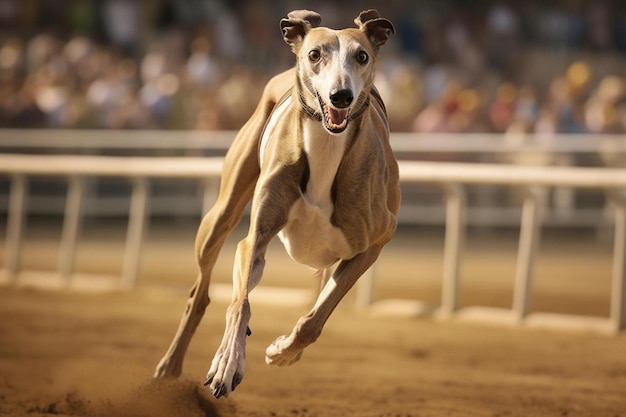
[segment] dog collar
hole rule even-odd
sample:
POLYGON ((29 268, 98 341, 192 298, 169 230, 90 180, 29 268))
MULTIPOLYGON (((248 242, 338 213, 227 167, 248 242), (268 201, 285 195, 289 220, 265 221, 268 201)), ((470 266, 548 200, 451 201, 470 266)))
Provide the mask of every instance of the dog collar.
MULTIPOLYGON (((323 120, 322 114, 314 109, 306 103, 304 98, 302 94, 299 94, 299 100, 303 110, 306 115, 311 118, 320 122, 323 120)), ((348 115, 348 121, 354 120, 361 116, 370 104, 370 94, 368 94, 366 99, 362 106, 355 112, 348 115)))

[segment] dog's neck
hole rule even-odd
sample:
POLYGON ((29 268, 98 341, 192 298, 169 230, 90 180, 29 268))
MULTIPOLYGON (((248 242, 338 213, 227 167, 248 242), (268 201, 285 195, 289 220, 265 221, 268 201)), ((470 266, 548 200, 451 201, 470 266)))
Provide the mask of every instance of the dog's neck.
POLYGON ((309 203, 316 205, 323 209, 327 208, 332 210, 331 192, 332 186, 340 163, 343 157, 346 146, 348 134, 348 129, 340 134, 331 134, 324 129, 321 122, 309 117, 303 119, 302 123, 303 133, 303 143, 309 166, 309 180, 306 186, 305 195, 309 203))
POLYGON ((332 204, 331 191, 335 176, 344 154, 349 138, 360 117, 365 113, 370 103, 370 90, 366 90, 356 104, 356 110, 350 113, 349 120, 350 124, 345 131, 337 134, 330 133, 324 128, 322 120, 323 116, 312 106, 308 104, 305 95, 311 100, 318 100, 309 92, 305 91, 300 79, 298 79, 292 99, 294 105, 300 104, 304 117, 302 119, 303 139, 304 148, 309 164, 310 175, 305 194, 308 201, 324 209, 332 210, 332 204))

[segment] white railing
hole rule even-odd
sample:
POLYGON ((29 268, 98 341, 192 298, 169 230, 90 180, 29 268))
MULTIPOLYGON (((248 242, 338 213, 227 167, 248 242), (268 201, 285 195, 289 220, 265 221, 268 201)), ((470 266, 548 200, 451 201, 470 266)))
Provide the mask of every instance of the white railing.
POLYGON ((11 177, 11 189, 9 199, 5 260, 5 280, 13 281, 17 278, 28 190, 28 176, 66 177, 69 183, 66 201, 58 268, 58 274, 69 285, 72 279, 77 238, 80 231, 84 194, 84 179, 90 177, 112 177, 125 178, 133 184, 122 274, 122 282, 124 286, 133 286, 137 278, 142 240, 148 211, 149 186, 148 178, 189 178, 196 179, 204 184, 205 192, 204 207, 213 202, 216 193, 222 169, 223 158, 125 157, 29 155, 0 155, 0 175, 7 175, 11 177))
MULTIPOLYGON (((508 165, 400 161, 401 182, 406 183, 430 183, 439 185, 446 190, 446 227, 441 306, 436 310, 439 316, 466 319, 496 320, 529 325, 549 325, 553 323, 560 327, 580 327, 608 332, 618 332, 626 327, 626 170, 605 168, 539 167, 508 165), (542 190, 548 187, 566 187, 600 189, 606 192, 615 207, 613 268, 610 317, 598 318, 549 314, 529 311, 532 283, 534 256, 541 227, 542 190), (466 211, 465 187, 473 184, 488 184, 524 188, 527 192, 523 203, 513 303, 511 310, 498 310, 482 308, 459 308, 459 269, 462 261, 466 211)), ((205 184, 205 203, 213 201, 223 162, 222 158, 126 157, 27 155, 0 155, 0 174, 11 178, 5 260, 5 281, 14 282, 18 280, 21 243, 24 226, 25 203, 28 193, 28 178, 32 176, 53 176, 67 178, 69 182, 57 274, 66 285, 71 285, 74 269, 74 255, 82 217, 83 180, 88 177, 115 177, 128 179, 133 185, 122 275, 122 286, 133 287, 137 276, 143 234, 148 213, 149 178, 193 178, 205 184)), ((374 268, 360 280, 356 301, 360 307, 371 307, 372 291, 375 273, 374 268)))
MULTIPOLYGON (((79 150, 86 153, 111 149, 122 150, 134 150, 138 149, 157 151, 170 150, 203 151, 208 149, 225 151, 229 147, 237 132, 233 131, 167 130, 89 130, 73 129, 69 130, 55 129, 0 129, 0 151, 9 148, 34 149, 46 149, 50 151, 69 150, 79 150)), ((626 153, 626 138, 622 135, 612 134, 592 135, 585 134, 525 135, 521 134, 453 133, 410 133, 392 132, 390 140, 395 152, 418 152, 441 153, 445 152, 490 154, 497 153, 537 152, 560 153, 626 153)))
MULTIPOLYGON (((573 165, 580 159, 610 166, 626 166, 626 137, 622 135, 554 135, 550 136, 495 134, 425 134, 392 132, 390 140, 399 159, 554 165, 573 165)), ((223 156, 234 138, 236 131, 83 130, 0 129, 0 153, 78 154, 95 155, 100 154, 157 156, 223 156)), ((606 220, 596 192, 584 194, 588 204, 576 197, 573 189, 559 188, 552 193, 543 218, 544 224, 551 227, 583 226, 588 227, 603 227, 606 220)), ((477 187, 466 189, 470 203, 466 212, 466 222, 473 226, 516 226, 519 216, 519 207, 511 202, 504 189, 477 187)), ((152 215, 166 215, 195 216, 201 199, 195 189, 186 187, 173 191, 165 181, 154 181, 150 202, 152 215)), ((445 221, 437 190, 423 187, 416 193, 410 184, 405 190, 415 198, 403 200, 399 219, 401 223, 443 225, 445 221)), ((91 216, 125 216, 125 192, 119 190, 117 184, 95 180, 85 183, 83 212, 91 216), (101 186, 111 189, 110 193, 99 192, 101 186)), ((65 198, 63 191, 47 188, 44 193, 41 182, 34 180, 29 198, 32 214, 62 215, 65 209, 65 198)), ((1 183, 0 202, 0 213, 5 214, 9 196, 1 183)))
MULTIPOLYGON (((548 326, 576 328, 606 332, 620 332, 626 325, 626 169, 564 167, 533 167, 529 166, 453 163, 434 163, 407 161, 399 161, 401 183, 436 183, 447 189, 444 256, 441 305, 433 311, 437 316, 471 320, 516 323, 532 326, 548 326), (534 260, 542 224, 541 211, 546 187, 564 187, 602 189, 614 205, 614 247, 610 310, 610 318, 602 318, 532 312, 529 307, 532 294, 534 260), (522 208, 512 309, 498 309, 482 307, 459 308, 459 273, 463 255, 466 212, 465 186, 474 184, 522 187, 526 190, 522 208)), ((357 300, 360 307, 370 308, 375 272, 371 271, 359 281, 357 300)), ((409 305, 409 311, 418 311, 420 306, 409 305)))

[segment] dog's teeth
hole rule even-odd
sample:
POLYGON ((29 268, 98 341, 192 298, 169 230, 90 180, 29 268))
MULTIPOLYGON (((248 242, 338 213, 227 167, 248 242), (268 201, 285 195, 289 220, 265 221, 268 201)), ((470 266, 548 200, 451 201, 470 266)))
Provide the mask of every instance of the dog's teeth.
POLYGON ((345 127, 347 123, 347 119, 344 119, 341 124, 336 124, 329 120, 328 124, 331 129, 341 129, 345 127))

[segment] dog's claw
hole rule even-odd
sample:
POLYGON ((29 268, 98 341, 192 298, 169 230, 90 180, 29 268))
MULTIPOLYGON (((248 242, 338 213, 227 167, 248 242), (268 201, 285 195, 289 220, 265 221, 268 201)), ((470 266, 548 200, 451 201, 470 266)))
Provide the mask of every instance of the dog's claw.
POLYGON ((224 383, 219 383, 214 389, 212 393, 215 398, 218 399, 223 396, 226 395, 226 387, 224 383))
POLYGON ((252 334, 252 332, 249 326, 248 326, 246 330, 246 334, 247 336, 251 336, 252 334))
POLYGON ((241 374, 237 372, 233 377, 232 386, 232 390, 234 391, 237 386, 241 383, 243 378, 241 374))
POLYGON ((208 377, 207 378, 205 382, 204 381, 204 386, 207 386, 211 384, 214 378, 214 374, 210 374, 206 376, 208 377))

